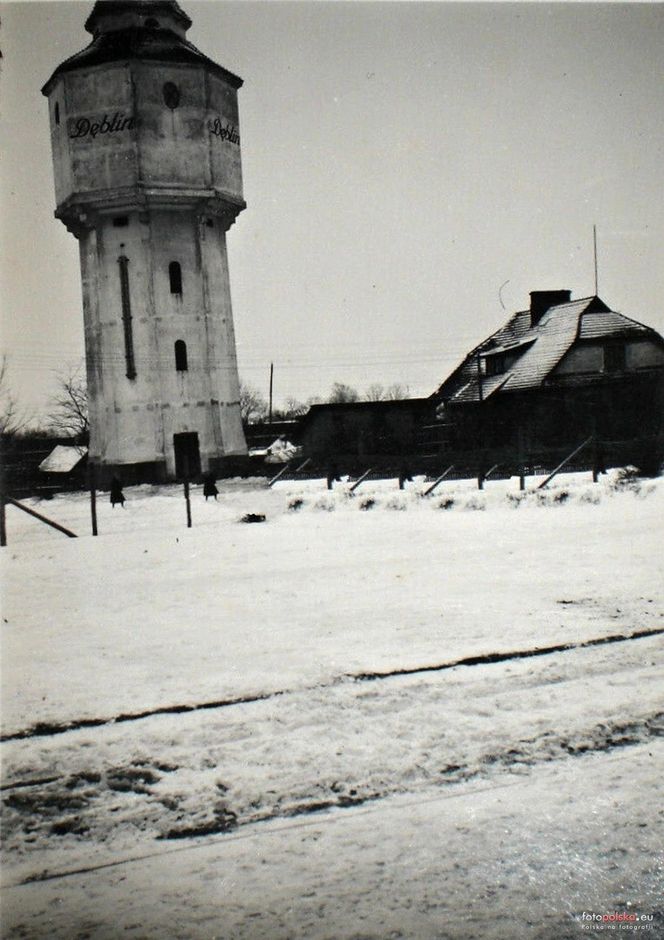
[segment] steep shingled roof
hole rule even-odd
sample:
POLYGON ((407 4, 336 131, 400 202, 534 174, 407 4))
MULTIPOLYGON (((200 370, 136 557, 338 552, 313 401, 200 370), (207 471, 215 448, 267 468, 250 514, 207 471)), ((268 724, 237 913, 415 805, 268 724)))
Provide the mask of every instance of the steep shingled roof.
POLYGON ((472 350, 431 397, 443 401, 466 402, 484 400, 495 394, 503 394, 541 386, 576 340, 596 340, 610 337, 644 335, 661 339, 655 331, 648 327, 609 309, 599 297, 594 296, 551 306, 536 324, 532 326, 530 309, 515 313, 506 324, 472 350), (515 359, 503 373, 481 376, 481 397, 478 361, 489 355, 499 353, 510 356, 510 351, 515 359))

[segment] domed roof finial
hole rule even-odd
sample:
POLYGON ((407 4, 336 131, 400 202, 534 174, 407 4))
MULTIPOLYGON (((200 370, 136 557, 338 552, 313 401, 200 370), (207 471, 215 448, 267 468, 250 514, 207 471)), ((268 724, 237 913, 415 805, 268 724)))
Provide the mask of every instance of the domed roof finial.
POLYGON ((95 38, 102 33, 139 26, 169 29, 183 37, 192 22, 175 0, 97 0, 85 24, 85 29, 92 34, 95 38))

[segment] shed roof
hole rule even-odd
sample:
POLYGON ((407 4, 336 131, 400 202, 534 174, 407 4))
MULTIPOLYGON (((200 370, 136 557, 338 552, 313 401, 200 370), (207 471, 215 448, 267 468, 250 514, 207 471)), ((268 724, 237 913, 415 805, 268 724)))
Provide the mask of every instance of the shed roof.
POLYGON ((662 342, 661 337, 652 329, 610 309, 598 296, 593 296, 551 306, 536 324, 532 324, 530 310, 519 311, 510 318, 506 324, 472 350, 433 395, 436 400, 466 402, 484 400, 495 394, 502 394, 541 386, 576 341, 601 339, 622 336, 648 336, 662 342), (515 360, 504 373, 481 377, 481 391, 477 357, 488 358, 493 354, 516 354, 515 360))
POLYGON ((87 454, 87 447, 75 445, 71 446, 67 445, 56 445, 50 453, 39 465, 39 470, 44 472, 59 473, 70 473, 87 454))

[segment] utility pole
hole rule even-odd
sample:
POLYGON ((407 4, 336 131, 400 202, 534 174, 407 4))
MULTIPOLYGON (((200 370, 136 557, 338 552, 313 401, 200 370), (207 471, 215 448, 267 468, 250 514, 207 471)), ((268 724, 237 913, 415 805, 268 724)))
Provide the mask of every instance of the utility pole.
POLYGON ((273 423, 272 422, 273 404, 273 387, 274 365, 275 364, 271 363, 270 368, 269 395, 269 424, 273 423))

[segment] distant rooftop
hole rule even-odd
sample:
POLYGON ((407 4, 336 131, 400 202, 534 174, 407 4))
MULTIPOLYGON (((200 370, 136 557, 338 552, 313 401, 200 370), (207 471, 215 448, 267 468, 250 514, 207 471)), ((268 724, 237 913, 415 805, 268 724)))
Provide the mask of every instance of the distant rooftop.
POLYGON ((447 378, 434 394, 434 398, 449 401, 475 401, 484 400, 498 392, 502 393, 538 387, 544 383, 575 341, 634 336, 651 336, 661 342, 661 338, 653 329, 612 310, 597 296, 557 303, 547 307, 537 303, 538 295, 570 295, 570 292, 552 292, 533 292, 533 302, 530 309, 515 313, 506 324, 472 350, 457 369, 447 378), (509 365, 499 372, 480 374, 481 362, 497 355, 508 357, 509 365))

